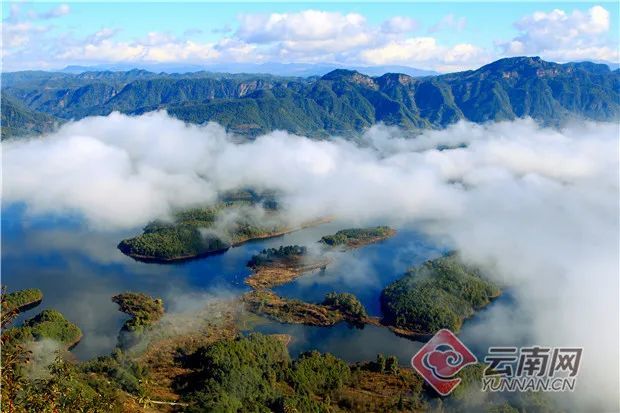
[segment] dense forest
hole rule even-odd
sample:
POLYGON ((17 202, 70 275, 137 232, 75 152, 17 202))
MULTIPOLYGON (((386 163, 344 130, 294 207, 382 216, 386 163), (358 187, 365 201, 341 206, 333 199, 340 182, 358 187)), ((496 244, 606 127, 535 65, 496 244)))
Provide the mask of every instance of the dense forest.
POLYGON ((430 261, 410 270, 400 279, 389 285, 382 291, 381 304, 385 323, 401 328, 423 332, 433 333, 443 328, 447 328, 455 332, 459 331, 464 320, 473 315, 475 311, 489 304, 492 299, 500 294, 499 288, 491 282, 483 277, 478 270, 462 263, 456 253, 430 261))

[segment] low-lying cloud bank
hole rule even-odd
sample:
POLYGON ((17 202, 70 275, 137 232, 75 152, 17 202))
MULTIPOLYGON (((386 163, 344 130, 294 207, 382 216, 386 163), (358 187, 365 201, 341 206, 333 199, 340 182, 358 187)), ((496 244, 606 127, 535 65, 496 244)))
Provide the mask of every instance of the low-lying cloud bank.
POLYGON ((70 123, 56 133, 38 139, 3 143, 4 203, 25 202, 30 214, 79 212, 95 228, 130 228, 170 214, 174 209, 213 202, 222 191, 244 187, 278 190, 291 219, 299 221, 323 215, 335 215, 363 222, 381 220, 394 225, 414 225, 462 251, 465 258, 486 267, 513 291, 517 302, 514 313, 490 313, 487 324, 480 327, 480 334, 506 342, 523 338, 524 331, 533 344, 585 347, 579 384, 579 403, 575 409, 614 410, 618 405, 618 327, 619 194, 618 124, 576 123, 560 131, 541 128, 530 120, 478 125, 463 122, 441 131, 429 131, 409 140, 399 130, 376 125, 355 142, 342 140, 316 141, 276 131, 250 142, 238 143, 218 125, 188 126, 160 112, 134 117, 117 114, 70 123))

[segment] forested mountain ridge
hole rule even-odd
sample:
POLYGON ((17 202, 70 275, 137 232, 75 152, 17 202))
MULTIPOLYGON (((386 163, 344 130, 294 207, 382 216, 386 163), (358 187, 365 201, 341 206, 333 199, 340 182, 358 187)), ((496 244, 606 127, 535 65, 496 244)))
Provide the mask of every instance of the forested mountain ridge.
POLYGON ((61 122, 53 116, 48 114, 34 111, 26 107, 20 102, 13 98, 2 93, 0 109, 1 115, 1 135, 3 139, 15 136, 19 136, 33 134, 38 134, 51 131, 61 122))
MULTIPOLYGON (((268 75, 196 73, 180 74, 153 73, 142 70, 123 72, 87 72, 79 74, 36 72, 16 72, 3 75, 3 93, 35 113, 40 112, 66 120, 95 115, 106 115, 114 111, 136 114, 164 108, 173 116, 192 123, 218 122, 233 132, 255 135, 277 129, 313 136, 325 136, 333 134, 351 135, 379 122, 411 129, 444 127, 461 119, 479 122, 506 120, 528 116, 548 125, 558 125, 570 117, 598 120, 612 120, 620 118, 620 70, 611 71, 607 65, 586 62, 561 64, 544 61, 537 57, 517 57, 498 60, 476 70, 419 78, 391 72, 374 78, 355 71, 337 69, 319 78, 287 78, 268 75)), ((18 119, 7 119, 3 118, 3 129, 24 130, 23 125, 14 124, 18 119)))

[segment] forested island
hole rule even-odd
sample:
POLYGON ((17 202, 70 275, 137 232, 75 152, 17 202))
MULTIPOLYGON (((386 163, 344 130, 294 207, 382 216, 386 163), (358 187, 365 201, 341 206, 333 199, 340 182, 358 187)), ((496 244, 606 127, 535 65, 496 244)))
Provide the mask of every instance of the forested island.
POLYGON ((127 348, 137 341, 143 333, 163 316, 164 312, 163 300, 154 298, 142 293, 126 292, 112 297, 112 301, 118 304, 120 311, 132 317, 126 321, 120 331, 118 339, 118 346, 122 348, 127 348))
POLYGON ((224 251, 233 246, 238 245, 249 240, 278 236, 290 231, 291 229, 276 223, 275 212, 272 220, 266 218, 261 222, 255 219, 249 206, 242 202, 227 202, 212 207, 200 208, 177 212, 174 216, 172 222, 155 221, 147 225, 144 229, 143 234, 120 242, 118 247, 123 253, 139 260, 159 262, 181 261, 224 251), (226 217, 231 219, 220 225, 220 221, 226 217))
POLYGON ((41 302, 43 298, 43 294, 41 290, 36 288, 31 288, 8 293, 7 293, 2 311, 7 313, 16 312, 22 312, 38 306, 41 302))
POLYGON ((330 247, 358 248, 366 245, 384 240, 396 234, 396 231, 388 226, 376 226, 378 227, 360 228, 353 228, 341 230, 334 234, 322 237, 320 243, 330 247))
POLYGON ((409 270, 404 277, 391 284, 381 292, 381 305, 384 316, 384 323, 401 329, 431 334, 444 327, 458 333, 465 318, 471 317, 478 310, 489 304, 501 291, 496 285, 482 276, 479 270, 463 263, 455 253, 444 257, 427 261, 420 266, 409 270))

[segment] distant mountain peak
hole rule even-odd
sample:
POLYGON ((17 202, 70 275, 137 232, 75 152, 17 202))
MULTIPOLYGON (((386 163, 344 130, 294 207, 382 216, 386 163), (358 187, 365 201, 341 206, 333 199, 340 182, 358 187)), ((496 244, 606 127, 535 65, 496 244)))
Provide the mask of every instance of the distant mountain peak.
POLYGON ((539 56, 519 56, 513 57, 503 58, 483 66, 476 70, 476 72, 503 70, 513 70, 534 69, 546 66, 553 63, 542 60, 539 56))
POLYGON ((405 74, 399 73, 387 73, 376 79, 381 85, 387 85, 396 84, 407 85, 411 84, 415 82, 415 78, 405 74))
POLYGON ((331 71, 322 76, 323 81, 324 80, 340 80, 350 78, 356 75, 360 75, 362 74, 355 70, 343 69, 335 69, 331 71))
POLYGON ((472 72, 474 74, 497 76, 501 76, 505 79, 516 78, 522 76, 548 77, 565 76, 570 74, 575 71, 585 71, 591 73, 603 74, 611 72, 607 64, 596 63, 587 61, 583 62, 556 63, 544 60, 537 56, 518 56, 500 59, 484 66, 472 72))
POLYGON ((365 75, 354 70, 342 69, 336 69, 324 75, 321 79, 326 80, 336 80, 347 81, 353 83, 375 88, 377 86, 373 78, 367 75, 365 75))

